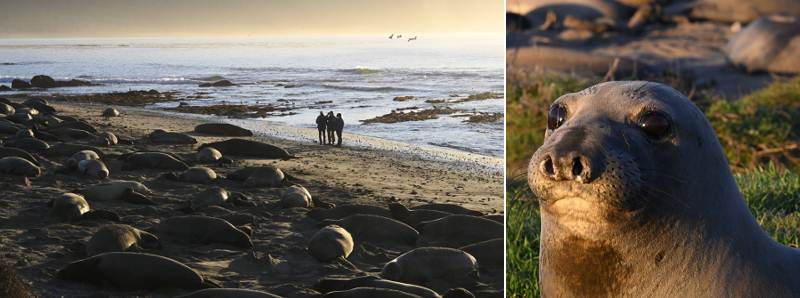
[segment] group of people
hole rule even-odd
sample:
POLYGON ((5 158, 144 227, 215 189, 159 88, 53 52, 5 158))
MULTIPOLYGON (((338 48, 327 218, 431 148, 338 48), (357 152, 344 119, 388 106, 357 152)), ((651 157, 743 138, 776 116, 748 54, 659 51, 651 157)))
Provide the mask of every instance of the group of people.
POLYGON ((326 115, 321 110, 320 113, 316 120, 319 136, 319 144, 326 144, 341 146, 342 138, 342 133, 344 125, 344 122, 340 113, 338 113, 334 116, 333 110, 326 115))

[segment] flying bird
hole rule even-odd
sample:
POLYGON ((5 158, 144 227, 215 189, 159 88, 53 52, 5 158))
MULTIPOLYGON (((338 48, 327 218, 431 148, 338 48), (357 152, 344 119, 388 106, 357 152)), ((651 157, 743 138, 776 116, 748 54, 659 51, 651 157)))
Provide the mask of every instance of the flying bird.
POLYGON ((408 42, 415 40, 417 40, 417 36, 412 37, 414 38, 408 38, 408 42))
POLYGON ((393 33, 387 38, 392 39, 393 39, 394 34, 393 33))

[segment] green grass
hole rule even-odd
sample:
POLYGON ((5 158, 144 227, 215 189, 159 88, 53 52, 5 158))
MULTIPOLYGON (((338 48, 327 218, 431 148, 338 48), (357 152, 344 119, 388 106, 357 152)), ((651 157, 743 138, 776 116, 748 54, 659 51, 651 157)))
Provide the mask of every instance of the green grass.
MULTIPOLYGON (((719 137, 746 202, 761 226, 777 241, 795 247, 800 247, 800 170, 798 154, 800 149, 788 149, 756 157, 751 152, 769 152, 774 148, 791 148, 800 141, 800 77, 793 80, 777 82, 762 90, 736 101, 726 101, 722 99, 709 99, 701 105, 719 137)), ((526 184, 525 167, 528 159, 542 143, 547 109, 552 101, 564 93, 580 91, 595 82, 561 77, 524 74, 509 74, 507 85, 507 165, 509 169, 507 184, 507 251, 507 297, 539 297, 538 278, 539 218, 538 204, 526 184)))

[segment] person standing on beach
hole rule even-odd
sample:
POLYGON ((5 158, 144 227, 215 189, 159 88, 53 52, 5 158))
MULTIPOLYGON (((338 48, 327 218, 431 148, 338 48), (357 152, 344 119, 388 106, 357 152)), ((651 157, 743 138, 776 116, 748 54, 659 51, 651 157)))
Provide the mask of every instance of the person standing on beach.
POLYGON ((326 127, 328 134, 328 144, 333 145, 336 141, 334 133, 335 133, 335 121, 336 123, 335 117, 333 111, 329 111, 326 118, 326 127))
POLYGON ((319 138, 319 143, 321 144, 325 144, 326 140, 326 131, 327 117, 325 116, 323 111, 320 111, 320 115, 316 118, 316 122, 318 130, 319 138))
POLYGON ((342 137, 342 133, 344 125, 344 122, 340 112, 336 114, 335 125, 335 129, 337 137, 337 146, 341 147, 342 137))

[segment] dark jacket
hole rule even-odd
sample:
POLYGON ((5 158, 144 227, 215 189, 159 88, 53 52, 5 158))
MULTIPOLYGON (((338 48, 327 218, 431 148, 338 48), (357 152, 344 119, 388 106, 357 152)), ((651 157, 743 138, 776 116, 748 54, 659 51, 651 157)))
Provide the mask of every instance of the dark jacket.
POLYGON ((327 117, 323 115, 319 115, 316 119, 317 128, 320 129, 325 129, 326 127, 327 121, 327 117))
POLYGON ((336 117, 338 118, 334 118, 334 129, 338 131, 344 130, 343 129, 344 125, 344 120, 341 118, 340 118, 336 117))

